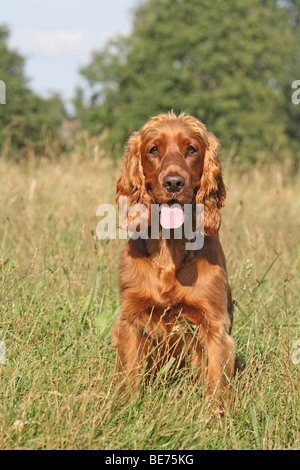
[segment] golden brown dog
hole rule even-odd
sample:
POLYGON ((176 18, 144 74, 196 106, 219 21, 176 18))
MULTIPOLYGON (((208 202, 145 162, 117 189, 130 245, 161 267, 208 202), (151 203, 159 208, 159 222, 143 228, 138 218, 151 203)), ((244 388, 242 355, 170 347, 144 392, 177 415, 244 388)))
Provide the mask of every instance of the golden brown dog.
MULTIPOLYGON (((123 173, 117 183, 117 200, 126 195, 129 208, 136 204, 142 204, 148 209, 155 204, 166 208, 166 214, 161 211, 158 237, 152 239, 150 230, 151 220, 148 212, 146 236, 128 240, 123 250, 119 276, 121 310, 113 325, 112 344, 117 350, 119 367, 133 389, 138 388, 142 376, 155 372, 157 368, 173 357, 182 365, 190 364, 199 378, 204 379, 209 400, 213 394, 218 402, 229 383, 235 368, 234 340, 230 335, 232 323, 232 299, 227 277, 225 259, 218 235, 221 219, 219 210, 224 206, 226 193, 218 157, 219 144, 215 136, 207 131, 205 126, 195 118, 185 114, 177 116, 172 112, 151 118, 139 132, 133 134, 129 140, 123 165, 123 173), (165 221, 175 203, 179 211, 187 204, 202 204, 204 208, 204 245, 198 250, 186 250, 186 238, 177 239, 174 235, 174 227, 165 221), (161 234, 166 223, 170 237, 165 239, 161 234)), ((178 212, 173 216, 178 219, 178 212)))

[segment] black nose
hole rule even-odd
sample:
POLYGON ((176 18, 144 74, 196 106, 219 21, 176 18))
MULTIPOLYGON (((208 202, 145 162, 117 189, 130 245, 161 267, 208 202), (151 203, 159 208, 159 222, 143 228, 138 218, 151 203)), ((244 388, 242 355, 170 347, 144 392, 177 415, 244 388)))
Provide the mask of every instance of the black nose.
POLYGON ((171 193, 178 192, 184 187, 185 183, 185 179, 183 176, 177 175, 168 175, 164 177, 163 182, 164 187, 171 193))

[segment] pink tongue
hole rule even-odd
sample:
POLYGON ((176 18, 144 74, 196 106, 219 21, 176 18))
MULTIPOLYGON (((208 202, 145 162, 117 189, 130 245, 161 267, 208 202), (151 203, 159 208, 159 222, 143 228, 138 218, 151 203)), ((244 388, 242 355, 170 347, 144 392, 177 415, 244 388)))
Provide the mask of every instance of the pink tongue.
POLYGON ((170 206, 163 204, 161 208, 160 217, 160 223, 163 228, 168 229, 175 229, 181 227, 184 222, 184 213, 182 207, 178 204, 176 204, 170 207, 170 206))

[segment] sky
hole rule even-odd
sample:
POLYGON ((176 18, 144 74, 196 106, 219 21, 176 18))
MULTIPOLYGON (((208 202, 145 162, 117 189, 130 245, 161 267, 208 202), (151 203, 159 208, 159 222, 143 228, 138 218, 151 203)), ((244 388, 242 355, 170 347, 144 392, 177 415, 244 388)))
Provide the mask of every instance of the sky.
POLYGON ((85 84, 79 73, 79 69, 91 62, 91 52, 102 48, 108 39, 118 34, 129 34, 132 26, 132 9, 140 2, 137 0, 0 0, 0 24, 6 24, 10 30, 9 47, 18 51, 25 59, 25 73, 31 89, 41 96, 48 97, 51 92, 59 92, 66 102, 73 97, 76 86, 85 84))

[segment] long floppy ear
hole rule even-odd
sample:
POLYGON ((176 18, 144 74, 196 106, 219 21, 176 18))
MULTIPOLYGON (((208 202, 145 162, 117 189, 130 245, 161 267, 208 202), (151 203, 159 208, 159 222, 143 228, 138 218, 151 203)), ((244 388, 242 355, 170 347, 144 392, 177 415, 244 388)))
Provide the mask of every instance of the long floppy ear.
POLYGON ((222 175, 221 166, 218 157, 219 147, 219 143, 216 137, 211 133, 207 133, 207 142, 204 160, 204 166, 199 189, 196 196, 196 204, 204 204, 204 229, 205 235, 215 235, 219 230, 221 222, 221 215, 219 211, 225 204, 226 190, 222 175))
MULTIPOLYGON (((129 223, 141 212, 139 210, 135 211, 132 211, 131 215, 128 214, 131 207, 137 204, 141 204, 145 206, 148 212, 150 208, 150 198, 145 187, 145 178, 142 166, 140 148, 140 136, 138 132, 136 132, 129 138, 126 149, 123 164, 121 176, 117 182, 116 187, 117 195, 116 199, 119 206, 120 214, 121 228, 127 231, 129 223), (120 199, 122 196, 128 199, 120 199)), ((142 219, 146 219, 144 215, 142 219)))

